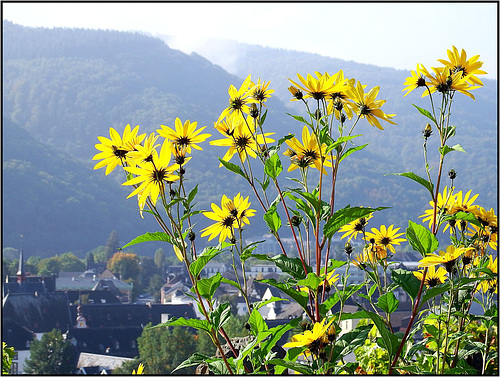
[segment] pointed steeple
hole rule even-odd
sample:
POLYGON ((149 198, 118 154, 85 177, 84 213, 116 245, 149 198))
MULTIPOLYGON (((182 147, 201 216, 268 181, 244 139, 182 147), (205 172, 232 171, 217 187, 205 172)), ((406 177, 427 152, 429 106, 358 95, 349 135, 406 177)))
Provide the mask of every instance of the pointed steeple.
MULTIPOLYGON (((25 271, 24 270, 23 251, 22 242, 21 245, 19 260, 19 266, 17 274, 17 282, 20 284, 26 281, 25 271)), ((21 241, 23 236, 21 234, 21 241)))

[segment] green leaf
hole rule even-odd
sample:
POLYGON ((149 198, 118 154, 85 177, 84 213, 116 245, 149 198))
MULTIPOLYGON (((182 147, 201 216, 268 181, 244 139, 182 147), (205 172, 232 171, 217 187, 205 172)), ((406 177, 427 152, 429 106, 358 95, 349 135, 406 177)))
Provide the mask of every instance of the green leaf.
POLYGON ((249 317, 248 322, 250 324, 252 331, 253 334, 256 335, 261 332, 268 330, 268 325, 267 325, 259 311, 254 309, 251 313, 249 317))
POLYGON ((180 364, 171 372, 172 374, 176 371, 180 369, 192 366, 196 366, 201 364, 204 363, 209 363, 212 361, 219 360, 217 357, 217 359, 209 357, 205 355, 195 352, 195 353, 191 355, 188 359, 185 360, 180 364))
POLYGON ((297 363, 288 361, 283 359, 272 359, 268 361, 268 363, 294 370, 304 375, 313 375, 315 371, 316 370, 307 365, 297 363))
POLYGON ((444 127, 443 132, 446 138, 447 139, 448 139, 454 136, 455 134, 456 127, 454 126, 447 126, 449 127, 444 127))
POLYGON ((288 113, 286 114, 292 117, 296 120, 300 122, 310 126, 311 127, 313 126, 309 123, 301 116, 293 115, 288 113))
POLYGON ((350 148, 344 152, 344 153, 339 160, 339 162, 340 162, 348 156, 354 152, 357 151, 364 149, 365 147, 369 145, 370 144, 366 144, 359 146, 350 148))
POLYGON ((217 248, 211 247, 206 247, 203 251, 198 257, 195 261, 193 261, 189 267, 190 271, 195 278, 197 278, 202 270, 210 260, 223 252, 224 251, 217 248))
POLYGON ((426 302, 436 296, 442 294, 450 290, 450 285, 449 281, 445 283, 444 283, 432 288, 426 290, 426 291, 422 296, 421 300, 420 307, 426 302))
POLYGON ((190 204, 194 199, 198 191, 198 183, 189 193, 187 199, 187 205, 189 206, 190 204))
POLYGON ((209 300, 211 300, 213 295, 217 289, 219 287, 222 280, 222 277, 219 272, 217 274, 212 276, 209 278, 201 279, 196 282, 196 285, 200 294, 200 295, 209 300))
POLYGON ((420 113, 428 118, 434 122, 434 124, 437 124, 436 120, 434 118, 430 112, 413 104, 413 105, 420 113))
POLYGON ((179 326, 190 327, 202 330, 210 334, 211 334, 212 325, 206 320, 197 319, 189 318, 184 318, 182 317, 178 318, 172 317, 166 322, 150 327, 153 328, 162 327, 175 326, 179 326))
POLYGON ((388 313, 392 313, 397 310, 397 309, 399 305, 399 300, 397 299, 392 291, 390 291, 380 296, 376 305, 380 308, 385 312, 388 313))
POLYGON ((218 158, 221 164, 225 166, 226 168, 227 169, 247 179, 247 177, 246 175, 240 167, 228 161, 226 161, 220 158, 218 158))
POLYGON ((267 116, 267 114, 268 110, 266 109, 260 118, 259 123, 261 127, 264 123, 267 116))
POLYGON ((123 249, 130 246, 144 242, 155 241, 161 241, 165 242, 172 243, 171 237, 167 234, 163 232, 148 232, 144 234, 137 237, 122 247, 121 249, 123 249))
POLYGON ((300 286, 304 286, 314 291, 318 288, 322 281, 314 272, 310 272, 312 273, 308 273, 307 277, 298 281, 297 280, 297 285, 300 286))
POLYGON ((466 153, 462 146, 459 144, 453 145, 455 146, 450 147, 446 145, 442 146, 444 147, 439 147, 439 153, 443 156, 444 156, 450 152, 455 151, 459 151, 465 153, 466 153))
POLYGON ((229 301, 221 304, 210 313, 210 321, 215 329, 218 331, 229 319, 231 314, 229 301))
POLYGON ((315 228, 316 219, 313 210, 309 207, 305 201, 295 196, 288 192, 287 191, 284 195, 296 202, 297 209, 298 209, 304 212, 304 213, 311 222, 315 228))
POLYGON ((389 207, 366 208, 364 207, 352 207, 348 206, 336 211, 325 224, 323 229, 323 233, 325 237, 329 238, 333 236, 342 226, 347 224, 353 221, 366 216, 373 212, 378 211, 389 208, 389 207))
MULTIPOLYGON (((300 259, 296 257, 295 258, 291 258, 281 254, 271 257, 265 254, 252 254, 252 257, 261 260, 269 261, 273 263, 283 272, 289 274, 294 278, 298 280, 306 278, 306 272, 304 271, 304 267, 300 259)), ((307 273, 312 272, 312 268, 306 265, 307 273)))
POLYGON ((389 330, 384 320, 376 313, 363 310, 368 317, 373 321, 381 335, 382 339, 383 346, 388 352, 391 358, 394 356, 397 351, 400 342, 398 337, 389 330))
POLYGON ((282 171, 283 169, 278 153, 276 153, 272 155, 265 161, 264 171, 270 178, 275 179, 276 179, 282 171))
POLYGON ((406 177, 418 183, 424 187, 430 192, 431 196, 433 196, 434 185, 430 182, 424 178, 419 176, 416 174, 412 172, 406 172, 402 173, 390 173, 385 175, 397 175, 406 177))
POLYGON ((395 269, 391 271, 391 277, 393 281, 403 288, 403 289, 413 300, 417 297, 420 286, 420 280, 410 271, 405 270, 401 269, 395 269))
POLYGON ((409 225, 406 231, 407 240, 415 251, 417 251, 424 257, 429 254, 433 253, 438 247, 439 243, 435 235, 432 234, 428 229, 421 225, 413 222, 409 219, 409 225))
POLYGON ((276 205, 272 205, 274 206, 270 206, 266 213, 265 213, 263 217, 270 230, 276 233, 277 233, 281 226, 281 219, 277 212, 276 205))
POLYGON ((257 281, 268 284, 273 286, 289 296, 295 301, 302 307, 306 310, 308 304, 309 298, 307 293, 299 291, 289 286, 285 283, 278 282, 274 279, 263 279, 257 281))
POLYGON ((338 360, 346 356, 359 346, 363 345, 368 336, 369 332, 373 325, 359 326, 344 334, 336 341, 332 356, 330 361, 334 363, 338 360))

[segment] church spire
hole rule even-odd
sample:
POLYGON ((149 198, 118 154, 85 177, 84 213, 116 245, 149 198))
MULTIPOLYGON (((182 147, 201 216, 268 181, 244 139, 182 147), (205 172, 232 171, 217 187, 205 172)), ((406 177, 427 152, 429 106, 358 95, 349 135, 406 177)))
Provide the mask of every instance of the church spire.
POLYGON ((23 237, 24 236, 20 235, 21 239, 21 246, 19 260, 19 266, 17 274, 17 282, 20 283, 24 282, 26 279, 24 268, 23 253, 23 245, 22 241, 23 237))

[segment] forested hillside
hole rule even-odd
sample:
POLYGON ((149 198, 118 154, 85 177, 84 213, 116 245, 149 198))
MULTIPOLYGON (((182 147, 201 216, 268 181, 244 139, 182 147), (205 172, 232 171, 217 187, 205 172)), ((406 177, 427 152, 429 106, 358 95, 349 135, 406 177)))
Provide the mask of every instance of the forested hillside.
MULTIPOLYGON (((408 219, 416 220, 428 203, 428 197, 416 184, 404 178, 384 174, 411 170, 423 175, 421 152, 422 118, 411 104, 427 105, 415 95, 402 98, 402 83, 409 72, 358 64, 305 53, 243 45, 236 57, 237 77, 197 54, 187 55, 168 47, 162 40, 141 34, 106 31, 28 28, 4 22, 3 27, 3 247, 19 247, 19 234, 23 234, 25 254, 44 256, 71 251, 80 256, 104 242, 113 229, 117 231, 123 244, 143 232, 158 230, 153 220, 138 217, 136 199, 125 200, 129 190, 120 186, 124 173, 116 172, 105 178, 103 169, 93 171, 96 136, 107 136, 110 125, 121 131, 126 124, 141 125, 141 132, 152 132, 162 124, 171 125, 176 117, 196 121, 217 139, 220 135, 213 128, 213 123, 227 103, 227 88, 231 83, 238 87, 245 76, 251 72, 253 79, 270 80, 277 96, 268 102, 267 129, 278 133, 279 138, 289 132, 296 133, 300 126, 286 112, 296 111, 288 108, 287 78, 316 71, 334 73, 340 69, 369 86, 380 85, 380 98, 387 99, 386 112, 396 114, 397 126, 387 125, 384 132, 363 123, 357 132, 365 134, 358 143, 371 143, 368 147, 349 158, 348 165, 341 166, 338 188, 338 208, 345 205, 388 206, 393 208, 377 215, 374 225, 384 222, 405 228, 408 219)), ((447 169, 453 168, 458 172, 457 187, 480 193, 477 201, 485 207, 496 206, 497 182, 497 166, 496 81, 483 80, 485 87, 475 92, 476 102, 458 97, 455 106, 456 143, 460 143, 468 153, 457 153, 449 158, 447 169)), ((225 154, 225 148, 210 146, 206 141, 187 166, 191 186, 201 183, 197 200, 199 209, 208 209, 211 201, 218 202, 222 194, 250 193, 243 180, 218 167, 217 157, 225 154)), ((256 236, 266 233, 264 222, 255 220, 249 230, 256 236)), ((151 256, 157 246, 145 246, 141 250, 151 256)), ((200 215, 198 230, 207 224, 200 215)))

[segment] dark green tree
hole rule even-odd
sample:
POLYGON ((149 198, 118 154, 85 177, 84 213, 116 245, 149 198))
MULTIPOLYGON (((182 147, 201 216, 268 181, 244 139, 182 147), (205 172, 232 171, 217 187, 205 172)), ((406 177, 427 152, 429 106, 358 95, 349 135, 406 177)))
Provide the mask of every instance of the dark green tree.
POLYGON ((66 253, 62 254, 59 256, 60 266, 60 271, 83 271, 85 268, 85 263, 77 257, 71 252, 66 253))
POLYGON ((147 292, 153 296, 157 302, 160 300, 161 294, 161 289, 162 287, 165 283, 164 279, 159 274, 155 274, 150 277, 149 284, 147 288, 147 292))
POLYGON ((47 276, 53 274, 58 274, 60 270, 60 261, 57 255, 53 257, 47 258, 42 259, 38 264, 38 274, 43 276, 47 276))
MULTIPOLYGON (((192 355, 196 350, 196 340, 195 335, 186 328, 180 327, 164 327, 152 328, 149 323, 144 329, 142 335, 138 338, 139 358, 144 364, 146 369, 146 374, 169 374, 182 362, 192 355)), ((186 374, 192 374, 195 368, 186 368, 179 371, 179 373, 186 374)))
POLYGON ((93 264, 95 264, 94 254, 92 252, 88 252, 86 255, 86 260, 85 265, 86 263, 86 268, 87 270, 90 269, 93 264))
POLYGON ((105 247, 105 252, 106 258, 107 260, 111 259, 114 254, 118 251, 119 247, 119 239, 118 234, 114 229, 110 234, 106 242, 105 247))
POLYGON ((25 373, 32 374, 40 375, 44 374, 53 375, 66 375, 76 373, 77 355, 74 346, 70 343, 63 339, 61 332, 55 329, 50 332, 43 334, 41 340, 35 340, 31 343, 30 350, 30 356, 26 361, 25 373))
POLYGON ((163 274, 163 267, 164 269, 166 259, 165 252, 162 248, 158 248, 155 252, 154 257, 154 261, 156 265, 160 270, 163 274))

